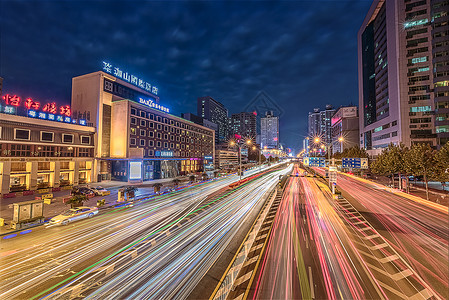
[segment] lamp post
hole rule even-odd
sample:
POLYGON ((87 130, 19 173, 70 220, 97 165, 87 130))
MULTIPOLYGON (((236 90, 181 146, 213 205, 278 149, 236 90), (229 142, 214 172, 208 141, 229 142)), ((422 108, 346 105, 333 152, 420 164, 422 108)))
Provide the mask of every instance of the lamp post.
POLYGON ((344 139, 343 136, 340 136, 338 139, 338 140, 340 143, 340 153, 344 152, 343 151, 343 143, 344 139))
POLYGON ((242 172, 241 155, 241 150, 245 145, 250 146, 252 143, 253 142, 249 139, 248 138, 245 142, 241 139, 237 139, 236 141, 232 141, 230 142, 230 146, 237 146, 238 150, 239 166, 239 182, 241 179, 242 172))

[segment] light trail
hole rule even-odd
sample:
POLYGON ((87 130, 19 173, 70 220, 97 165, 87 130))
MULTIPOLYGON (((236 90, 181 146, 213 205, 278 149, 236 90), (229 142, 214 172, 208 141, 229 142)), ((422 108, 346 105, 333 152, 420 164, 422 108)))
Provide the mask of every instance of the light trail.
MULTIPOLYGON (((48 298, 56 298, 73 287, 80 288, 84 295, 94 298, 103 297, 110 294, 117 295, 128 294, 133 297, 149 298, 155 296, 167 297, 170 295, 187 296, 221 253, 246 219, 250 211, 262 205, 261 195, 277 182, 277 176, 286 170, 267 173, 262 177, 241 187, 233 194, 207 207, 202 204, 207 196, 218 191, 237 179, 236 175, 181 190, 173 194, 162 195, 138 204, 131 208, 114 209, 97 217, 65 227, 55 227, 31 233, 15 241, 10 240, 8 246, 17 252, 6 251, 7 255, 2 256, 0 298, 4 299, 41 297, 48 298), (109 283, 102 278, 101 285, 96 280, 104 266, 109 266, 112 273, 108 274, 109 283), (188 223, 178 226, 180 222, 187 219, 188 223), (34 244, 31 248, 29 242, 34 244)), ((258 170, 246 173, 249 177, 258 170)))

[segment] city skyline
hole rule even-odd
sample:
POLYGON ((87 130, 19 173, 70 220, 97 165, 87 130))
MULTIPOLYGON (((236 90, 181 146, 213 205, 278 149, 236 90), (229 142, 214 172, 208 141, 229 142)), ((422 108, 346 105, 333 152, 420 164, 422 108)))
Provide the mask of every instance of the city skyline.
POLYGON ((269 3, 189 3, 136 3, 131 6, 125 6, 119 2, 106 6, 95 2, 88 6, 76 3, 22 3, 2 2, 1 6, 4 17, 2 24, 3 36, 0 76, 5 77, 3 91, 7 93, 21 93, 25 95, 70 104, 71 77, 100 70, 102 61, 107 60, 124 68, 158 86, 161 101, 172 109, 174 115, 187 111, 195 112, 196 98, 209 95, 227 106, 231 114, 243 111, 244 106, 262 90, 267 92, 284 111, 280 123, 281 142, 298 149, 307 131, 307 117, 301 109, 312 110, 312 103, 333 103, 337 106, 357 102, 356 33, 370 5, 370 1, 317 4, 299 2, 276 5, 269 3), (112 29, 106 25, 111 19, 114 25, 112 29), (335 74, 346 74, 335 81, 335 74), (327 90, 320 87, 324 81, 328 86, 327 90), (323 25, 323 19, 333 20, 323 25), (81 19, 76 12, 82 9, 81 19), (332 53, 325 52, 329 47, 333 49, 332 53), (306 25, 309 31, 301 30, 306 25), (46 14, 50 18, 40 18, 46 14))

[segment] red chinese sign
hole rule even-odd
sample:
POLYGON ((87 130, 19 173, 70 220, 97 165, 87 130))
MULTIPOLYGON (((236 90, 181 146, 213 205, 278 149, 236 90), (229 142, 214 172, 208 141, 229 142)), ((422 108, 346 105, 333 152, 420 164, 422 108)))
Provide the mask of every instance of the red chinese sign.
POLYGON ((11 105, 16 107, 23 106, 29 110, 39 110, 42 106, 42 111, 52 114, 59 114, 70 117, 71 115, 71 109, 70 105, 64 105, 58 106, 55 102, 47 103, 41 106, 41 102, 35 101, 31 98, 27 98, 22 103, 22 99, 19 96, 7 94, 2 97, 6 105, 11 105))

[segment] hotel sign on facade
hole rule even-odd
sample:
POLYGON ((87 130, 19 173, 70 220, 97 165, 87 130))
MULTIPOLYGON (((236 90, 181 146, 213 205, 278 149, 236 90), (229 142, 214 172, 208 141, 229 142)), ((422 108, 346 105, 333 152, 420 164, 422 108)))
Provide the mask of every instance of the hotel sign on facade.
POLYGON ((118 78, 134 85, 146 91, 156 95, 158 94, 158 89, 156 86, 152 86, 151 84, 136 76, 125 71, 124 71, 118 67, 114 67, 111 63, 103 61, 103 71, 112 75, 118 78))

